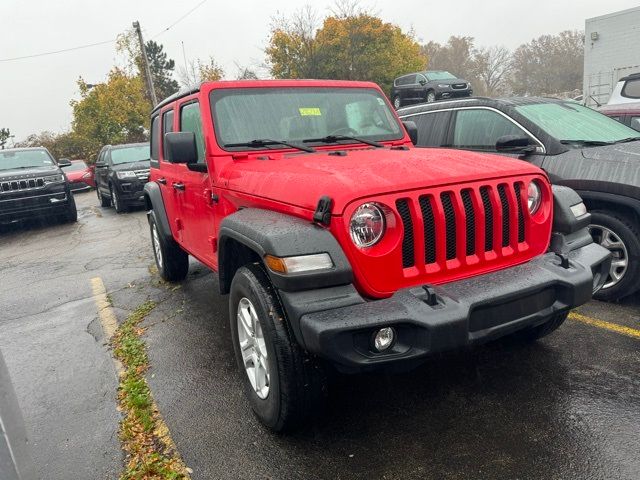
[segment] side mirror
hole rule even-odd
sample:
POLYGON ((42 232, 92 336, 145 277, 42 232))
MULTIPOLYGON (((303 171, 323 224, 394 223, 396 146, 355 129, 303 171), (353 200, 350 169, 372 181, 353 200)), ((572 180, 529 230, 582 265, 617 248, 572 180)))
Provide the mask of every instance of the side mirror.
POLYGON ((71 161, 67 158, 62 158, 58 160, 58 166, 61 167, 68 167, 72 165, 71 161))
POLYGON ((535 151, 535 146, 530 144, 530 140, 527 136, 509 135, 498 137, 495 148, 497 152, 508 153, 516 153, 527 154, 535 151))
POLYGON ((413 121, 402 121, 403 124, 413 144, 416 145, 418 141, 418 131, 416 123, 413 121))
POLYGON ((170 132, 165 134, 164 141, 164 152, 166 160, 171 163, 194 164, 198 162, 198 157, 195 134, 192 132, 170 132))
POLYGON ((422 86, 426 85, 427 81, 425 80, 421 80, 420 79, 419 84, 422 86))

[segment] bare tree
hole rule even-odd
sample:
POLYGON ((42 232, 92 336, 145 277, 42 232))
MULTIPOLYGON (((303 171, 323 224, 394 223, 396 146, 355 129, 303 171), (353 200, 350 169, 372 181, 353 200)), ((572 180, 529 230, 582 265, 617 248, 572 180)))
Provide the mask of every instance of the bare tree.
POLYGON ((181 84, 186 87, 190 87, 206 81, 216 81, 221 79, 224 75, 224 70, 216 61, 212 55, 205 63, 200 59, 190 60, 186 66, 179 69, 178 76, 181 84))
POLYGON ((508 81, 512 66, 511 59, 511 54, 508 49, 502 46, 494 46, 490 47, 482 47, 474 50, 473 63, 474 76, 479 85, 477 83, 475 89, 477 93, 488 96, 504 95, 508 93, 508 81))

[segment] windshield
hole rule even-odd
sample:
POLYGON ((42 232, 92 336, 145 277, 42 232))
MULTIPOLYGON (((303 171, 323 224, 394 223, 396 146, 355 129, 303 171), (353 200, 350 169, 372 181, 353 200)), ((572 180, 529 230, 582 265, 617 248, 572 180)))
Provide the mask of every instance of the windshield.
POLYGON ((82 171, 87 169, 87 165, 83 162, 72 162, 72 164, 68 166, 64 167, 62 167, 65 172, 82 171))
POLYGON ((638 136, 638 132, 606 116, 587 107, 572 103, 543 103, 516 107, 516 110, 551 136, 561 141, 572 142, 602 142, 611 143, 638 136))
POLYGON ((16 151, 0 151, 0 170, 20 169, 55 165, 54 161, 46 150, 18 150, 16 151))
POLYGON ((425 75, 426 76, 428 80, 432 81, 433 80, 439 80, 456 79, 457 77, 446 71, 433 71, 431 72, 426 72, 425 75))
POLYGON ((144 161, 149 161, 150 157, 150 150, 149 145, 142 145, 138 146, 119 148, 117 148, 111 151, 111 161, 114 165, 144 161))
MULTIPOLYGON (((377 90, 362 88, 275 88, 245 89, 215 89, 211 94, 212 113, 218 142, 221 146, 246 143, 259 139, 271 139, 299 143, 310 139, 341 135, 377 141, 395 140, 403 138, 404 133, 395 116, 390 110, 383 96, 377 90)), ((248 146, 225 147, 229 150, 247 150, 248 146)), ((359 143, 354 140, 340 139, 340 142, 359 143)), ((275 145, 268 148, 283 148, 282 145, 275 145)))

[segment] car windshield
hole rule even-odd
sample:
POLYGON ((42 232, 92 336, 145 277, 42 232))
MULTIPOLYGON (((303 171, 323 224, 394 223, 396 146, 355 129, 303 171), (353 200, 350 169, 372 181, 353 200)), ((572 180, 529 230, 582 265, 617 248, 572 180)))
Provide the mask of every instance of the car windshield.
POLYGON ((111 160, 113 164, 118 164, 131 163, 145 161, 149 161, 150 157, 150 147, 147 145, 141 145, 129 147, 117 148, 111 151, 111 160))
POLYGON ((425 75, 429 81, 437 80, 441 80, 456 79, 457 77, 446 71, 434 71, 430 72, 426 72, 425 75))
POLYGON ((72 164, 68 166, 62 167, 65 172, 81 171, 86 170, 87 166, 84 162, 72 162, 72 164))
POLYGON ((0 151, 0 170, 22 169, 54 165, 54 161, 46 150, 18 150, 16 151, 0 151))
MULTIPOLYGON (((240 88, 213 90, 211 94, 211 106, 217 140, 220 145, 228 150, 246 150, 252 148, 265 148, 265 143, 261 142, 250 145, 240 145, 263 139, 284 141, 300 145, 306 140, 335 136, 337 141, 307 142, 306 145, 334 143, 359 143, 355 140, 344 137, 355 137, 372 141, 400 140, 404 133, 384 98, 377 90, 366 88, 267 88, 255 89, 240 88)), ((283 148, 282 144, 272 144, 267 148, 283 148)))
POLYGON ((542 103, 516 107, 517 111, 551 136, 566 143, 574 142, 579 145, 581 143, 613 143, 638 136, 638 132, 624 125, 613 119, 582 105, 571 103, 542 103))

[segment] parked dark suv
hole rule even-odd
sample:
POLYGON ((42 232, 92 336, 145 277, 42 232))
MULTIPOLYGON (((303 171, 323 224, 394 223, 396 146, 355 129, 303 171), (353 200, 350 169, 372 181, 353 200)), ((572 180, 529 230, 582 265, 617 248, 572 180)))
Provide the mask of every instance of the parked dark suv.
POLYGON ((60 167, 70 164, 69 160, 56 162, 50 153, 43 147, 36 148, 23 148, 0 150, 0 224, 16 222, 28 218, 58 216, 66 221, 75 222, 77 218, 76 204, 65 175, 60 167))
POLYGON ((590 228, 595 241, 609 249, 613 255, 610 272, 603 288, 596 294, 596 298, 607 300, 618 299, 640 290, 640 133, 600 113, 571 101, 531 97, 525 98, 491 99, 473 98, 405 108, 397 112, 402 119, 415 122, 417 126, 417 145, 427 147, 445 147, 496 153, 525 160, 545 169, 554 184, 567 186, 577 191, 592 214, 590 228))
POLYGON ((396 78, 391 92, 391 98, 394 106, 397 110, 403 106, 418 103, 432 103, 437 100, 472 96, 473 91, 470 83, 463 79, 457 77, 446 71, 425 71, 406 75, 396 78))
POLYGON ((106 207, 113 205, 117 213, 126 212, 131 206, 144 206, 143 188, 149 178, 150 164, 149 143, 136 143, 113 146, 109 145, 104 147, 99 154, 96 162, 95 177, 97 196, 101 206, 106 207))

